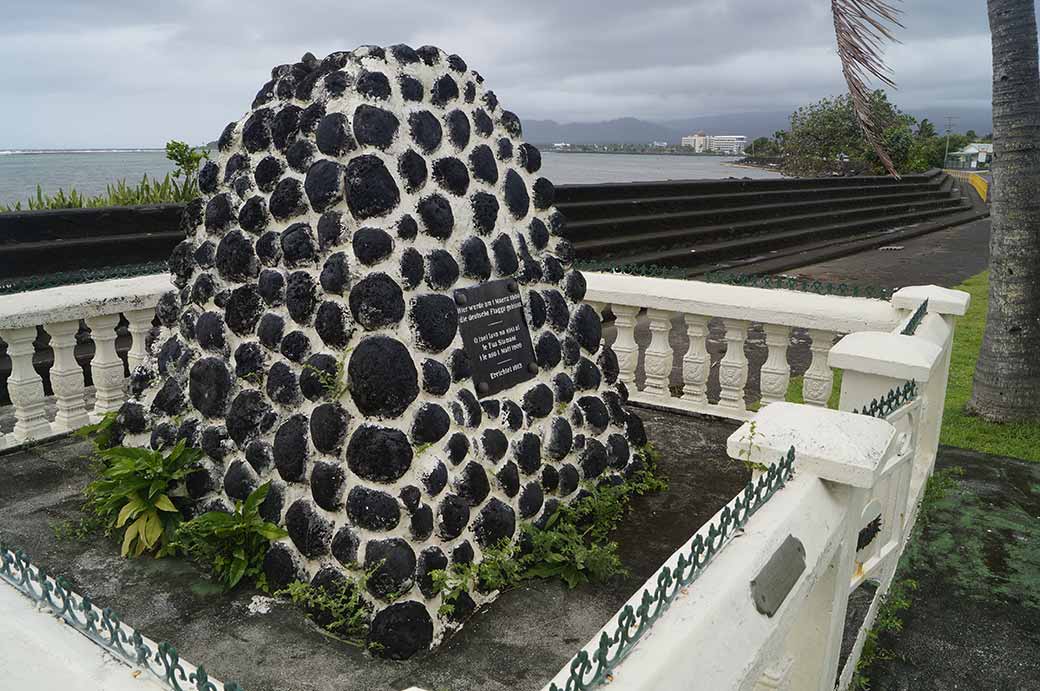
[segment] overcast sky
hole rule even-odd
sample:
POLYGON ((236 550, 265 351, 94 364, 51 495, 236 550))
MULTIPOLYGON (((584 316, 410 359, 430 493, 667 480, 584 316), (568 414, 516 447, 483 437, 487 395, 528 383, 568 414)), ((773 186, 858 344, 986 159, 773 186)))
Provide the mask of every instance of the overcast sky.
MULTIPOLYGON (((432 44, 459 54, 484 76, 504 105, 524 118, 549 118, 561 121, 598 120, 627 116, 658 120, 716 113, 783 110, 843 90, 827 0, 493 0, 397 2, 393 0, 249 0, 16 0, 5 4, 0 38, 0 148, 155 147, 172 138, 203 142, 215 139, 228 121, 241 117, 274 65, 294 61, 309 50, 318 56, 364 44, 432 44)), ((990 46, 983 0, 906 0, 899 44, 887 51, 900 90, 892 96, 903 109, 986 108, 990 100, 990 46)))

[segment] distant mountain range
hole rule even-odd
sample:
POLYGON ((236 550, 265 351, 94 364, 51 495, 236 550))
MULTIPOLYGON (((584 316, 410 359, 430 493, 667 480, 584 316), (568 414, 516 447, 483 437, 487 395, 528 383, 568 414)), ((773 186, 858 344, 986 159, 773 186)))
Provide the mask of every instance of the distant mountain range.
MULTIPOLYGON (((795 108, 782 111, 733 113, 701 116, 657 122, 628 117, 603 121, 562 123, 552 120, 523 119, 524 140, 541 145, 563 142, 574 144, 647 144, 654 141, 663 141, 677 145, 683 136, 701 130, 711 134, 742 134, 752 139, 762 136, 771 137, 775 131, 788 128, 790 115, 795 108)), ((927 109, 909 111, 919 120, 926 117, 942 132, 946 115, 958 117, 954 130, 960 132, 973 129, 981 136, 992 131, 992 120, 990 109, 958 109, 942 111, 927 109)))

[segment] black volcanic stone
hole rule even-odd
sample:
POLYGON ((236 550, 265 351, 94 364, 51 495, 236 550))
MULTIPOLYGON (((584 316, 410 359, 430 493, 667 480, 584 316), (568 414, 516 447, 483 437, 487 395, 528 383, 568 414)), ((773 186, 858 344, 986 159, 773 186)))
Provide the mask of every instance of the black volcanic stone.
POLYGON ((586 358, 582 357, 578 362, 575 372, 574 384, 578 389, 585 390, 597 390, 602 380, 599 370, 596 365, 586 358))
POLYGON ((189 237, 195 235, 198 226, 203 223, 204 213, 204 203, 201 197, 197 197, 185 205, 180 219, 179 228, 189 237))
POLYGON ((437 361, 432 359, 425 359, 421 365, 422 371, 422 389, 427 393, 440 396, 446 393, 451 383, 451 379, 447 369, 444 365, 437 361))
POLYGON ((223 484, 225 493, 233 499, 245 501, 248 497, 260 484, 256 474, 248 464, 242 461, 235 461, 229 467, 224 477, 223 484))
POLYGON ((179 414, 183 411, 185 404, 184 395, 180 384, 175 378, 168 378, 156 394, 152 404, 152 408, 153 412, 158 411, 170 416, 175 416, 179 414))
POLYGON ((475 553, 471 545, 467 539, 455 547, 452 551, 452 564, 469 564, 473 563, 475 553))
POLYGON ((280 263, 282 255, 280 240, 280 234, 274 231, 269 231, 260 236, 256 243, 255 250, 257 256, 259 260, 264 266, 271 267, 275 267, 280 263))
POLYGON ((459 276, 459 267, 451 253, 441 249, 435 249, 426 256, 426 282, 432 289, 445 290, 451 287, 457 280, 459 276))
POLYGON ((235 373, 237 377, 254 381, 258 378, 262 380, 265 363, 264 355, 258 343, 248 341, 239 345, 234 354, 235 364, 235 373))
POLYGON ((348 206, 354 217, 360 220, 383 215, 394 209, 400 201, 400 194, 393 177, 379 158, 372 155, 363 155, 351 159, 346 168, 346 196, 348 206))
POLYGON ((492 498, 480 512, 475 522, 474 531, 478 542, 482 547, 487 548, 494 546, 504 539, 512 538, 516 529, 516 518, 514 510, 508 505, 496 498, 492 498))
POLYGON ((559 496, 566 496, 572 493, 578 488, 579 480, 579 475, 577 470, 572 464, 565 464, 559 470, 559 496))
POLYGON ((179 295, 176 290, 170 290, 162 294, 156 307, 156 313, 162 325, 169 327, 174 326, 177 322, 181 309, 181 303, 179 295))
POLYGON ((511 135, 518 138, 522 136, 522 127, 519 119, 513 112, 504 110, 500 117, 499 122, 506 131, 511 135))
POLYGON ((543 210, 548 208, 552 205, 555 198, 555 190, 553 184, 547 179, 543 177, 539 177, 532 186, 533 202, 536 209, 543 210))
POLYGON ((413 140, 423 152, 430 153, 436 150, 440 145, 442 138, 442 129, 439 121, 432 113, 424 110, 410 114, 408 120, 410 134, 413 140))
MULTIPOLYGON (((208 426, 203 431, 200 438, 200 448, 213 460, 219 462, 223 461, 224 457, 229 450, 230 445, 226 431, 223 427, 213 426, 208 426)), ((134 431, 125 425, 124 426, 129 431, 134 431)))
POLYGON ((603 431, 607 426, 609 422, 609 414, 606 406, 601 399, 595 396, 582 396, 576 402, 584 414, 587 423, 599 432, 603 431))
POLYGON ((542 258, 543 277, 546 282, 556 284, 560 282, 564 276, 564 270, 562 265, 554 256, 548 255, 542 258))
POLYGON ((542 293, 544 299, 546 303, 547 316, 547 320, 550 326, 556 331, 562 331, 566 329, 570 320, 569 310, 566 301, 561 293, 555 290, 547 290, 542 293))
POLYGON ((407 438, 403 432, 397 429, 365 424, 358 427, 352 435, 347 448, 347 456, 349 469, 363 479, 374 482, 386 483, 395 481, 404 475, 412 464, 413 452, 407 438))
POLYGON ((523 143, 517 147, 517 154, 519 163, 530 173, 535 173, 540 169, 542 161, 540 151, 535 147, 527 143, 523 143))
POLYGON ((332 96, 341 96, 351 84, 353 79, 346 73, 341 71, 335 71, 325 76, 324 81, 326 93, 332 96))
POLYGON ((434 46, 424 45, 417 49, 416 48, 416 53, 425 64, 429 66, 433 66, 439 64, 441 51, 434 46))
POLYGON ((415 510, 410 519, 409 532, 411 536, 414 540, 423 541, 427 539, 432 535, 434 526, 434 518, 432 508, 428 506, 424 505, 415 510))
POLYGON ((364 567, 369 576, 367 580, 368 591, 377 597, 384 599, 393 594, 406 592, 411 589, 413 576, 416 566, 415 554, 406 541, 398 537, 370 541, 366 544, 364 567))
POLYGON ((360 543, 359 539, 349 527, 344 526, 338 530, 332 540, 331 549, 332 556, 345 566, 352 566, 356 564, 358 549, 360 543))
POLYGON ((414 240, 418 232, 418 225, 411 215, 405 214, 399 220, 395 226, 398 238, 405 240, 414 240))
POLYGON ((449 564, 447 558, 439 547, 431 546, 422 550, 417 558, 416 581, 420 591, 426 598, 434 598, 437 593, 431 574, 434 571, 445 570, 449 564))
POLYGON ((211 194, 216 191, 219 175, 219 167, 214 161, 208 161, 200 168, 198 176, 198 182, 199 190, 204 193, 211 194))
POLYGON ((268 373, 265 390, 271 400, 286 406, 292 406, 300 402, 300 392, 299 385, 296 375, 286 363, 276 362, 270 369, 268 373))
POLYGON ((394 245, 393 238, 382 229, 373 227, 362 227, 355 232, 352 239, 352 245, 355 256, 362 264, 369 265, 376 264, 389 256, 393 250, 394 245))
POLYGON ((435 160, 433 167, 433 177, 442 187, 455 196, 461 196, 465 195, 469 185, 469 174, 465 165, 459 159, 452 157, 435 160))
POLYGON ((448 56, 448 64, 451 69, 462 74, 467 70, 467 66, 464 60, 460 56, 453 54, 448 56))
POLYGON ((254 196, 247 200, 240 210, 238 218, 240 226, 245 230, 251 233, 257 234, 263 231, 267 225, 269 218, 266 202, 263 197, 258 196, 254 196))
POLYGON ((491 267, 485 243, 479 238, 472 236, 464 240, 460 248, 463 274, 470 278, 485 280, 489 278, 491 273, 491 267))
POLYGON ((286 161, 291 168, 300 173, 306 173, 314 159, 317 152, 315 145, 306 139, 300 139, 293 143, 286 152, 286 161))
POLYGON ((350 286, 351 281, 349 271, 349 263, 345 253, 337 252, 329 256, 325 262, 319 277, 320 284, 325 292, 329 294, 342 295, 350 286))
POLYGON ((134 369, 129 378, 129 390, 132 398, 138 398, 156 379, 156 374, 154 370, 143 366, 139 366, 134 369))
POLYGON ((553 394, 549 387, 544 384, 537 384, 526 392, 523 397, 522 406, 525 413, 530 416, 536 418, 544 417, 550 414, 553 408, 553 394))
POLYGON ((581 356, 581 348, 577 340, 570 335, 565 335, 562 341, 562 348, 564 364, 568 366, 572 366, 576 364, 581 356))
POLYGON ((408 485, 401 490, 398 496, 401 501, 409 512, 413 512, 419 508, 421 497, 421 491, 416 485, 408 485))
POLYGON ((545 445, 545 452, 550 458, 557 461, 562 459, 570 452, 573 442, 573 435, 571 426, 565 418, 561 417, 555 417, 551 423, 547 441, 545 445))
POLYGON ((159 374, 164 375, 182 374, 184 365, 189 364, 194 353, 176 336, 171 336, 161 347, 158 355, 157 362, 159 374))
POLYGON ((345 225, 342 212, 338 211, 327 211, 321 215, 317 224, 318 245, 321 250, 326 250, 331 248, 339 243, 345 229, 345 225))
POLYGON ((428 473, 420 476, 427 493, 432 496, 435 496, 443 490, 447 483, 448 478, 447 469, 443 462, 437 460, 435 464, 428 473))
POLYGON ((398 119, 394 114, 387 110, 366 104, 362 104, 357 107, 354 113, 353 127, 356 140, 360 145, 369 145, 384 150, 392 144, 400 124, 398 119))
POLYGON ((612 434, 608 436, 606 448, 608 461, 610 467, 620 470, 625 467, 630 457, 630 449, 627 441, 625 437, 619 434, 612 434))
POLYGON ((302 414, 296 414, 289 417, 278 429, 275 435, 273 449, 275 465, 281 477, 288 482, 297 482, 303 479, 306 461, 308 454, 308 418, 302 414))
POLYGON ((221 232, 227 229, 234 218, 236 214, 234 206, 231 198, 227 193, 220 193, 211 198, 206 204, 205 213, 205 226, 207 230, 214 233, 221 232))
POLYGON ((557 402, 562 403, 568 403, 572 400, 576 390, 575 383, 567 373, 561 372, 554 376, 553 381, 553 389, 557 402))
POLYGON ((254 179, 259 189, 265 192, 271 192, 282 175, 284 168, 281 162, 276 158, 272 156, 267 156, 258 163, 254 172, 254 179))
POLYGON ((377 656, 390 659, 400 660, 407 659, 429 648, 433 638, 433 624, 425 605, 415 601, 405 601, 393 604, 379 611, 373 618, 368 641, 377 656))
POLYGON ((243 125, 242 132, 242 142, 247 151, 254 152, 267 148, 271 143, 271 133, 270 128, 273 117, 272 111, 266 107, 253 112, 243 125))
POLYGON ((185 478, 185 485, 189 498, 198 500, 215 490, 218 485, 213 473, 210 469, 203 468, 192 472, 185 478))
POLYGON ((453 494, 447 494, 439 505, 437 522, 439 535, 444 539, 449 540, 454 539, 461 535, 469 521, 470 515, 470 505, 462 498, 453 494))
POLYGON ((229 233, 222 238, 216 250, 215 263, 221 277, 230 282, 239 282, 256 277, 259 271, 259 265, 253 249, 253 243, 240 231, 235 230, 229 233))
POLYGON ((356 85, 357 91, 363 95, 376 99, 383 100, 389 97, 391 91, 389 81, 385 74, 378 72, 363 70, 358 77, 356 85))
POLYGON ((455 483, 456 494, 471 507, 475 507, 481 504, 487 497, 490 491, 490 487, 486 472, 480 463, 468 462, 463 468, 455 483))
POLYGON ((598 350, 602 337, 602 324, 600 316, 592 306, 587 304, 581 304, 573 312, 569 325, 569 331, 583 349, 590 353, 594 353, 598 350))
POLYGON ((338 162, 322 159, 311 165, 306 175, 304 188, 312 208, 316 211, 321 212, 342 200, 343 196, 343 168, 338 162))
POLYGON ((299 499, 290 506, 285 515, 285 526, 290 538, 303 556, 313 558, 321 556, 328 553, 333 532, 333 526, 329 521, 319 514, 310 501, 305 499, 299 499))
POLYGON ((539 329, 544 325, 546 317, 546 309, 544 300, 539 292, 531 290, 527 294, 527 301, 528 315, 530 322, 531 329, 539 329))
POLYGON ((396 44, 389 47, 392 56, 399 62, 403 64, 412 64, 419 62, 419 57, 415 49, 405 44, 396 44))
POLYGON ((469 156, 469 161, 473 174, 474 178, 492 185, 496 184, 498 180, 498 171, 493 152, 487 145, 481 144, 473 149, 469 156))
POLYGON ((271 195, 269 202, 269 210, 276 219, 285 220, 300 214, 306 211, 307 205, 302 185, 298 179, 286 177, 279 181, 271 195))
POLYGON ((568 298, 574 302, 579 302, 584 299, 586 293, 587 285, 586 280, 580 271, 575 270, 568 273, 565 277, 563 283, 563 289, 568 298))
POLYGON ((623 427, 627 418, 627 412, 624 408, 622 398, 617 392, 606 390, 600 394, 608 409, 611 422, 616 425, 623 427))
POLYGON ((448 132, 448 137, 451 142, 458 150, 462 150, 468 145, 471 132, 469 119, 461 110, 452 110, 446 117, 448 132))
POLYGON ((410 434, 413 443, 417 445, 430 444, 438 441, 446 435, 450 427, 451 420, 444 408, 437 404, 427 402, 422 405, 417 412, 413 421, 410 434))
POLYGON ((237 335, 244 336, 252 332, 262 311, 261 297, 256 286, 252 284, 245 284, 233 290, 225 308, 226 321, 229 328, 237 335))
POLYGON ((253 439, 245 448, 245 459, 258 474, 264 474, 273 467, 274 463, 273 448, 269 443, 260 439, 253 439))
POLYGON ((403 318, 405 310, 403 295, 400 286, 390 277, 382 273, 373 273, 365 277, 354 286, 349 295, 349 306, 356 322, 362 325, 365 329, 372 330, 397 323, 403 318))
POLYGON ((556 468, 550 465, 546 465, 542 467, 541 480, 541 485, 545 492, 554 492, 559 485, 560 479, 559 473, 556 468))
POLYGON ((341 465, 337 462, 318 461, 314 464, 310 478, 311 493, 314 501, 320 507, 329 511, 337 511, 342 507, 344 491, 346 480, 346 475, 341 465))
POLYGON ((409 149, 400 156, 398 160, 398 171, 401 176, 406 191, 412 193, 417 191, 425 184, 428 174, 427 165, 425 159, 413 150, 409 149))
POLYGON ((481 401, 480 405, 489 420, 493 420, 499 416, 501 412, 501 406, 500 401, 493 399, 489 399, 481 401))
POLYGON ((457 99, 459 95, 458 83, 448 75, 443 75, 435 81, 431 91, 431 101, 434 105, 441 106, 446 105, 449 101, 457 99))
POLYGON ((297 271, 289 274, 286 290, 286 306, 291 317, 298 323, 302 325, 308 325, 315 308, 317 297, 317 286, 310 274, 304 271, 297 271))
POLYGON ((273 121, 271 128, 271 132, 272 140, 275 146, 279 151, 284 150, 290 141, 295 136, 299 129, 300 117, 302 109, 297 106, 291 104, 286 106, 278 112, 273 121))
POLYGON ((500 430, 493 428, 485 429, 481 436, 481 449, 483 453, 492 463, 496 463, 503 458, 508 448, 508 441, 504 433, 500 430))
POLYGON ((523 434, 520 438, 514 441, 513 446, 513 452, 514 458, 520 469, 524 474, 529 475, 534 474, 541 466, 541 445, 539 437, 536 434, 528 432, 523 434))
POLYGON ((499 209, 497 198, 493 195, 483 192, 477 192, 471 196, 470 200, 473 213, 473 221, 477 231, 482 235, 488 235, 495 227, 496 222, 499 209))
POLYGON ((512 142, 507 138, 500 138, 497 142, 497 150, 496 154, 498 159, 502 161, 506 161, 512 159, 513 155, 513 149, 512 142))
POLYGON ((372 336, 361 341, 352 353, 347 369, 350 394, 363 415, 396 417, 403 413, 418 395, 418 375, 408 348, 395 339, 385 336, 372 336))
POLYGON ((226 409, 232 381, 230 373, 225 363, 220 359, 212 357, 207 357, 199 360, 191 367, 189 378, 189 397, 193 406, 206 417, 222 417, 226 409))
POLYGON ((228 151, 235 142, 235 130, 237 126, 237 122, 231 122, 223 129, 218 141, 218 149, 221 151, 228 151))
POLYGON ((463 349, 459 348, 452 351, 449 357, 448 365, 453 381, 458 382, 471 377, 471 362, 463 349))
POLYGON ((398 83, 402 98, 406 101, 417 102, 422 100, 424 96, 424 88, 421 82, 417 79, 408 75, 401 75, 398 79, 398 83))
POLYGON ((339 455, 339 451, 346 436, 346 429, 350 423, 350 415, 339 403, 322 403, 314 408, 311 412, 311 441, 316 449, 323 454, 339 455))
POLYGON ((447 199, 438 194, 432 194, 421 199, 418 205, 419 215, 423 222, 423 228, 425 233, 435 238, 446 239, 451 236, 454 223, 454 219, 450 204, 447 199))
POLYGON ((402 254, 400 260, 400 270, 403 284, 406 289, 413 289, 419 285, 422 281, 424 276, 424 261, 421 254, 413 247, 409 247, 402 254))
POLYGON ((522 409, 516 403, 507 399, 502 401, 502 419, 511 430, 515 431, 520 429, 523 424, 524 417, 522 409))
POLYGON ((504 189, 506 205, 512 215, 516 219, 521 219, 528 214, 530 206, 530 201, 525 183, 518 173, 512 169, 506 171, 504 189))
POLYGON ((349 311, 341 302, 326 301, 319 304, 314 323, 315 328, 324 345, 334 348, 342 348, 346 346, 354 329, 349 311))
POLYGON ((549 232, 544 223, 539 218, 535 218, 528 224, 528 235, 533 246, 538 250, 544 249, 548 244, 550 237, 549 232))
POLYGON ((293 582, 306 579, 306 573, 303 568, 293 550, 284 545, 278 544, 273 544, 264 556, 263 569, 268 586, 272 592, 283 589, 293 582))
POLYGON ((357 145, 352 135, 349 121, 343 113, 334 112, 324 116, 319 122, 315 131, 315 143, 319 151, 330 156, 340 156, 356 149, 357 145))
POLYGON ((607 464, 607 452, 603 444, 594 438, 587 438, 584 448, 579 455, 579 461, 586 479, 600 476, 606 468, 607 464))
POLYGON ((295 268, 313 263, 317 253, 317 244, 310 225, 306 223, 294 223, 286 228, 280 235, 280 242, 285 265, 289 268, 295 268))
POLYGON ((256 332, 261 345, 270 350, 274 350, 278 348, 284 335, 284 329, 285 325, 284 320, 280 315, 272 312, 263 315, 259 321, 259 325, 256 332))
POLYGON ((468 427, 477 427, 481 424, 482 418, 482 410, 474 394, 469 389, 461 389, 457 394, 457 398, 463 408, 464 414, 463 419, 461 423, 468 427))
POLYGON ((478 134, 484 137, 488 137, 492 134, 494 126, 492 121, 483 108, 478 108, 473 111, 472 115, 474 127, 478 134))
POLYGON ((504 493, 511 498, 515 496, 519 491, 519 472, 516 464, 511 461, 503 465, 496 475, 504 493))
POLYGON ((325 112, 325 106, 319 100, 307 106, 301 113, 299 123, 300 131, 304 133, 314 133, 320 121, 324 116, 325 112))
POLYGON ((336 380, 338 364, 335 358, 326 353, 318 353, 309 357, 301 370, 300 379, 300 390, 308 400, 315 401, 334 394, 339 384, 336 380))
POLYGON ((233 400, 226 419, 226 427, 229 437, 241 447, 245 446, 246 442, 259 433, 262 420, 271 410, 262 393, 253 389, 246 389, 239 393, 233 400))
POLYGON ((544 500, 544 495, 542 487, 538 481, 533 481, 524 486, 519 502, 519 512, 522 518, 528 518, 535 515, 541 510, 544 500))
POLYGON ((468 437, 460 432, 456 432, 450 437, 446 447, 450 461, 453 465, 457 465, 465 459, 468 454, 470 446, 468 437))
POLYGON ((379 531, 391 530, 397 526, 400 520, 400 508, 396 498, 385 492, 375 490, 359 485, 355 485, 348 494, 346 505, 348 516, 354 525, 368 530, 379 531))
POLYGON ((642 420, 636 414, 629 411, 626 423, 626 435, 630 443, 636 447, 644 447, 647 443, 647 439, 644 426, 642 420))

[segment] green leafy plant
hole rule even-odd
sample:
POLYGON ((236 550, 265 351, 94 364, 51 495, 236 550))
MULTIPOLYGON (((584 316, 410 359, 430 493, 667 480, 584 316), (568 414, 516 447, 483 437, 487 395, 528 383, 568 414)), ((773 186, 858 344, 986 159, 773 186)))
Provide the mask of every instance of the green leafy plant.
POLYGON ((116 425, 117 411, 112 411, 107 413, 96 423, 81 427, 73 432, 76 436, 93 441, 95 452, 104 451, 113 447, 118 443, 119 432, 116 425))
POLYGON ((123 530, 121 555, 135 557, 154 550, 157 558, 176 552, 175 533, 183 518, 167 495, 173 484, 190 473, 201 455, 199 450, 187 447, 182 439, 170 452, 118 446, 99 451, 97 455, 107 465, 99 478, 87 486, 88 503, 95 514, 105 519, 108 530, 123 530))
POLYGON ((202 161, 209 158, 208 149, 204 147, 193 147, 183 141, 171 140, 166 143, 166 158, 174 163, 177 167, 177 174, 185 179, 186 183, 190 182, 196 185, 199 167, 202 161))
POLYGON ((484 550, 482 560, 478 563, 456 563, 446 570, 435 570, 430 573, 435 590, 443 594, 439 613, 445 616, 451 615, 455 609, 455 604, 460 596, 475 589, 485 592, 507 589, 516 585, 524 576, 522 558, 518 560, 519 546, 508 539, 504 539, 492 547, 484 550))
POLYGON ((208 568, 226 590, 232 590, 245 577, 253 581, 260 590, 267 591, 266 579, 262 568, 263 560, 271 542, 287 535, 286 531, 275 524, 262 519, 259 510, 270 489, 270 481, 252 491, 245 501, 236 501, 234 512, 210 511, 181 524, 176 530, 176 545, 191 557, 208 568))
POLYGON ((350 644, 364 647, 371 621, 372 605, 362 596, 374 568, 353 578, 348 578, 338 583, 317 586, 301 581, 296 581, 274 594, 287 597, 295 604, 302 607, 312 620, 335 637, 350 644))

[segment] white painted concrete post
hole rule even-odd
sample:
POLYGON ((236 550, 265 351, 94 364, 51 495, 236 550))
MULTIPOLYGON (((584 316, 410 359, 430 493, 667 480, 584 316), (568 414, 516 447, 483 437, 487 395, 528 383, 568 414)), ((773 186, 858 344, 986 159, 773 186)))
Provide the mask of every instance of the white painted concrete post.
POLYGON ((780 325, 764 324, 765 340, 768 350, 767 360, 761 365, 760 378, 761 404, 764 405, 785 400, 790 378, 790 367, 787 360, 787 351, 790 341, 790 327, 780 325))
POLYGON ((720 396, 719 405, 741 414, 746 410, 746 404, 744 398, 744 387, 747 381, 748 368, 744 347, 749 323, 743 320, 733 319, 723 319, 726 331, 727 351, 719 364, 720 396))
POLYGON ((155 308, 145 308, 147 309, 131 310, 127 311, 125 315, 129 323, 128 329, 132 339, 131 347, 127 355, 129 368, 131 372, 146 361, 147 355, 145 344, 147 336, 152 327, 152 323, 155 316, 155 308))
POLYGON ((115 328, 119 321, 119 314, 91 316, 85 320, 91 330, 95 346, 95 353, 91 363, 92 377, 96 392, 95 403, 92 418, 96 420, 101 418, 105 413, 118 410, 125 399, 125 382, 123 364, 116 351, 115 345, 116 335, 115 328))
POLYGON ((671 312, 657 309, 647 309, 647 315, 650 323, 651 341, 646 349, 644 357, 645 379, 644 393, 651 395, 665 397, 669 397, 669 378, 672 367, 674 355, 669 340, 669 336, 671 329, 671 312))
POLYGON ((706 339, 708 332, 708 316, 685 314, 684 319, 689 339, 689 347, 683 358, 683 399, 698 404, 707 404, 706 385, 708 377, 710 361, 706 346, 706 339))
POLYGON ((53 425, 53 431, 60 432, 75 430, 89 423, 86 407, 84 373, 75 358, 74 351, 79 324, 79 319, 45 324, 44 329, 51 335, 51 345, 54 355, 54 362, 49 374, 51 385, 56 397, 57 411, 53 425))
POLYGON ((803 399, 806 404, 822 407, 826 407, 830 397, 833 385, 833 373, 828 363, 828 353, 831 348, 834 336, 834 332, 818 330, 809 330, 811 341, 810 349, 812 356, 812 361, 803 378, 803 399))
POLYGON ((617 335, 612 347, 618 359, 619 365, 619 379, 635 392, 635 374, 638 363, 639 348, 635 340, 635 332, 636 318, 641 308, 637 306, 618 305, 614 304, 611 309, 615 317, 614 323, 617 335))
POLYGON ((43 438, 49 435, 51 426, 47 419, 42 379, 33 367, 34 343, 37 333, 35 325, 21 328, 0 330, 0 336, 8 345, 8 354, 12 361, 12 372, 7 381, 8 392, 15 409, 16 423, 10 438, 17 443, 43 438))
POLYGON ((726 450, 732 458, 768 465, 775 462, 793 446, 795 450, 795 475, 808 474, 822 479, 846 507, 835 551, 822 572, 802 576, 815 579, 815 584, 799 610, 796 622, 787 633, 774 661, 759 661, 765 667, 756 683, 767 688, 769 684, 788 684, 778 688, 833 690, 836 676, 851 580, 855 570, 856 545, 863 508, 887 461, 895 452, 897 435, 894 427, 886 421, 866 416, 779 401, 763 408, 729 437, 726 450), (765 672, 784 668, 786 678, 778 681, 765 672))

